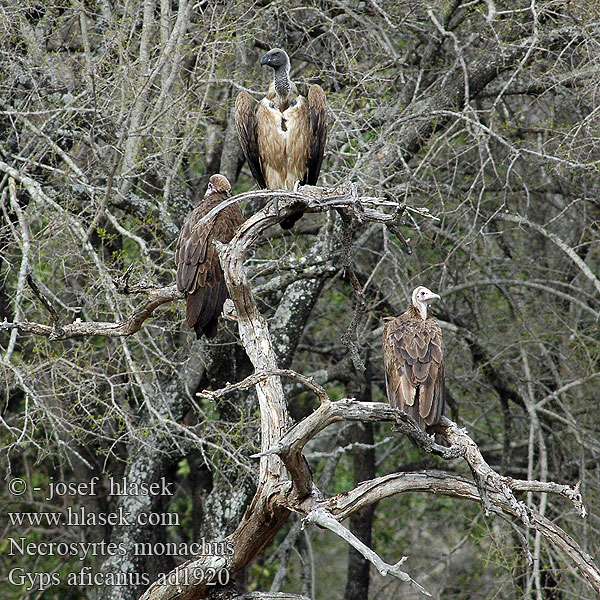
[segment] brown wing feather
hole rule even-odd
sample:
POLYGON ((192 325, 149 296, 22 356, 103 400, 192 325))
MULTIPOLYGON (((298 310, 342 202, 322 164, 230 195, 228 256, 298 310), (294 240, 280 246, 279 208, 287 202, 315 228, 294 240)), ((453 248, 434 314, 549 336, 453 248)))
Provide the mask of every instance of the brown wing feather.
POLYGON ((226 243, 230 241, 236 229, 243 220, 239 206, 235 204, 227 207, 206 223, 198 225, 199 220, 214 207, 226 198, 226 194, 213 194, 193 211, 182 229, 177 243, 176 254, 177 275, 176 279, 178 290, 186 294, 186 321, 189 326, 194 328, 198 339, 203 334, 210 338, 216 335, 217 321, 228 294, 216 247, 212 242, 216 240, 226 243))
POLYGON ((177 244, 175 258, 177 269, 176 282, 179 291, 191 293, 195 290, 195 284, 197 276, 197 270, 201 255, 205 257, 209 231, 205 228, 200 229, 195 225, 202 217, 206 213, 200 205, 190 215, 183 227, 180 233, 177 244))
POLYGON ((317 180, 320 172, 327 136, 327 102, 325 94, 321 86, 315 84, 310 86, 307 97, 309 109, 311 129, 310 146, 310 152, 306 182, 310 185, 316 185, 317 180))
POLYGON ((443 413, 445 402, 445 392, 443 362, 442 337, 441 329, 434 318, 428 318, 425 322, 408 311, 398 317, 387 321, 384 327, 382 342, 387 394, 391 405, 403 410, 412 416, 422 428, 436 424, 443 413))
POLYGON ((257 124, 254 106, 254 100, 247 92, 243 91, 237 95, 235 103, 235 121, 239 139, 243 152, 253 176, 261 188, 266 188, 265 177, 261 167, 257 133, 257 124))

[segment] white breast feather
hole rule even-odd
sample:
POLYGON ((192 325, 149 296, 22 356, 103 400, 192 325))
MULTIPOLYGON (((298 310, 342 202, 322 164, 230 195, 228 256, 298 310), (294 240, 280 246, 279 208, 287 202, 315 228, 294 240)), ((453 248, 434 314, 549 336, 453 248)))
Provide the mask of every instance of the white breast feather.
MULTIPOLYGON (((307 101, 304 97, 298 95, 296 104, 287 108, 283 113, 277 108, 271 106, 271 102, 265 97, 259 102, 271 115, 277 126, 276 130, 270 129, 273 135, 276 131, 279 142, 272 139, 276 147, 271 149, 276 153, 272 161, 268 152, 266 153, 267 159, 262 164, 267 186, 272 189, 293 189, 295 182, 302 179, 305 174, 304 160, 299 164, 291 164, 288 156, 294 146, 298 141, 298 133, 295 126, 290 126, 290 121, 302 108, 307 101), (282 119, 286 119, 286 130, 282 130, 282 119)), ((259 136, 259 147, 262 145, 259 136)))

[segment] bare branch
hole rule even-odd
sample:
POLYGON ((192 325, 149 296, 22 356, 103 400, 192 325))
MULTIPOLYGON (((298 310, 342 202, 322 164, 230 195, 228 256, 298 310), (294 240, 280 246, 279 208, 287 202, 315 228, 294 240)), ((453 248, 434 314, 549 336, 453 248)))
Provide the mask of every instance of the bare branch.
POLYGON ((111 337, 118 337, 129 336, 139 331, 146 320, 152 317, 155 309, 166 303, 183 298, 183 294, 178 291, 175 284, 161 288, 140 289, 135 292, 146 291, 147 299, 139 305, 130 316, 119 322, 86 322, 78 318, 74 321, 58 328, 46 325, 24 321, 18 322, 10 322, 6 321, 0 322, 0 330, 17 330, 28 333, 32 333, 48 338, 53 341, 89 336, 101 335, 111 337))
POLYGON ((376 553, 363 543, 347 529, 343 526, 324 508, 319 507, 310 511, 305 518, 304 521, 308 523, 314 523, 325 528, 330 530, 343 539, 357 550, 368 560, 374 565, 383 576, 390 574, 402 581, 409 583, 416 588, 427 597, 432 597, 424 588, 415 581, 405 572, 399 568, 407 560, 406 556, 393 565, 386 564, 376 553))
MULTIPOLYGON (((482 501, 476 486, 474 483, 453 474, 435 471, 425 471, 416 473, 396 473, 361 483, 353 490, 333 497, 325 501, 324 505, 337 520, 343 520, 355 512, 375 502, 399 493, 418 491, 445 495, 478 502, 482 501)), ((529 526, 539 532, 555 545, 571 559, 585 578, 596 591, 600 591, 600 572, 593 558, 588 554, 562 529, 532 509, 529 515, 529 526)), ((490 489, 489 496, 492 506, 508 515, 520 518, 520 508, 515 509, 502 492, 490 489)), ((537 488, 541 482, 532 482, 532 488, 537 488)), ((527 482, 522 482, 520 489, 525 490, 527 482)))
POLYGON ((41 303, 47 309, 51 316, 56 326, 58 324, 59 318, 58 314, 52 305, 49 301, 41 292, 32 277, 31 274, 27 274, 26 279, 27 283, 41 303))
POLYGON ((585 276, 586 278, 590 280, 600 295, 600 281, 586 263, 578 256, 576 252, 557 235, 549 231, 539 224, 535 223, 523 216, 519 215, 505 214, 500 213, 495 216, 496 220, 506 221, 530 227, 551 241, 567 255, 577 266, 585 276))
MULTIPOLYGON (((311 377, 307 377, 288 369, 280 369, 272 371, 252 374, 242 381, 235 384, 230 384, 223 388, 215 391, 205 390, 196 394, 199 397, 213 400, 221 397, 238 390, 245 390, 255 385, 262 380, 272 376, 288 377, 297 381, 315 393, 321 402, 329 402, 329 398, 326 390, 311 377)), ((260 457, 260 455, 255 455, 255 457, 260 457)))

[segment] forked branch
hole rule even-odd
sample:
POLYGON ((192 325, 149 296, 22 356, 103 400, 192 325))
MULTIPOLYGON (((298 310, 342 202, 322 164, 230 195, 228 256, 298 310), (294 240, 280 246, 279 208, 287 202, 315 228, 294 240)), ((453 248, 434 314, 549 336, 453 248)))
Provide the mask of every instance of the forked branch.
POLYGON ((418 589, 420 592, 429 597, 431 596, 422 586, 415 581, 405 572, 399 568, 406 561, 407 557, 405 556, 393 565, 387 564, 371 549, 362 542, 353 534, 334 518, 331 513, 323 508, 318 507, 310 511, 306 517, 305 522, 310 523, 314 523, 331 531, 343 539, 357 550, 370 562, 374 565, 383 576, 390 574, 402 581, 409 583, 418 589))
POLYGON ((83 321, 79 318, 65 325, 60 325, 56 319, 52 326, 40 323, 25 321, 10 322, 6 320, 0 323, 0 331, 16 329, 24 333, 31 333, 48 338, 52 341, 64 340, 72 338, 95 336, 101 336, 116 337, 129 336, 139 331, 147 320, 153 316, 154 310, 163 304, 183 298, 183 294, 177 290, 175 284, 161 288, 155 287, 144 287, 144 289, 135 289, 136 292, 144 292, 146 297, 139 306, 135 308, 129 316, 121 321, 113 322, 83 321))

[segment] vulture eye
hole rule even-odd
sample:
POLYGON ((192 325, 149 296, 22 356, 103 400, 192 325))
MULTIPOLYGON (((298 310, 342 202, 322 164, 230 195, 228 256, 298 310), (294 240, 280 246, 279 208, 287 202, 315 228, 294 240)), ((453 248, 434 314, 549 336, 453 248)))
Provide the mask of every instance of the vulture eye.
POLYGON ((275 109, 276 107, 275 108, 275 103, 271 101, 269 104, 269 106, 271 109, 275 109))

